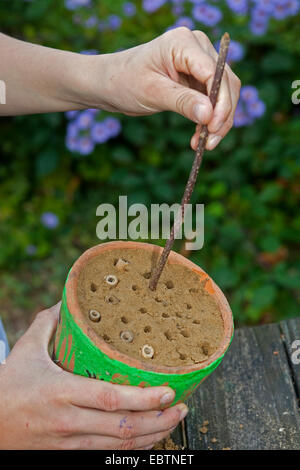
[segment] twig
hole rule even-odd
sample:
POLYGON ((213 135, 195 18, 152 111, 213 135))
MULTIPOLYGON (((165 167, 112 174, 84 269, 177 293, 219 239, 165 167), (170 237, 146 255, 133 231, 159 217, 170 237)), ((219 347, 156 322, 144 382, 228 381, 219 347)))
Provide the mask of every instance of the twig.
MULTIPOLYGON (((156 290, 157 284, 167 260, 174 242, 175 237, 184 220, 185 209, 185 205, 188 204, 192 195, 196 181, 199 169, 201 165, 208 135, 208 130, 206 125, 202 125, 199 139, 194 161, 184 193, 181 203, 181 207, 175 218, 174 224, 171 230, 170 236, 166 243, 163 251, 153 272, 150 280, 149 287, 152 291, 156 290)), ((220 44, 220 48, 215 73, 211 90, 209 97, 213 107, 215 107, 222 79, 230 40, 229 34, 225 33, 222 38, 220 44)))

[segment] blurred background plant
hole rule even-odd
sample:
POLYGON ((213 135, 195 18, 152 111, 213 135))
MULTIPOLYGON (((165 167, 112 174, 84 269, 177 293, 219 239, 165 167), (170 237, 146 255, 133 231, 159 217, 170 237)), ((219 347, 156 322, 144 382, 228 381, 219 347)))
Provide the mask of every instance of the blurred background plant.
MULTIPOLYGON (((291 83, 299 78, 300 43, 299 38, 299 0, 139 0, 133 1, 109 0, 0 0, 0 14, 3 32, 28 41, 62 49, 89 54, 113 52, 148 41, 170 28, 182 26, 204 30, 217 48, 221 33, 228 30, 232 39, 229 59, 232 67, 242 80, 243 88, 235 119, 235 127, 216 150, 206 154, 192 201, 205 204, 205 242, 203 250, 189 254, 190 258, 203 267, 216 281, 228 296, 238 325, 268 322, 299 315, 300 260, 299 256, 300 202, 300 107, 291 103, 291 83)), ((74 260, 87 248, 99 242, 95 232, 97 222, 96 207, 103 202, 117 203, 119 194, 128 194, 128 203, 174 203, 180 200, 193 158, 189 143, 194 125, 178 115, 168 113, 142 118, 111 115, 99 110, 88 110, 80 112, 1 118, 0 253, 0 290, 1 312, 6 324, 11 342, 23 333, 34 313, 58 301, 67 272, 74 260)))

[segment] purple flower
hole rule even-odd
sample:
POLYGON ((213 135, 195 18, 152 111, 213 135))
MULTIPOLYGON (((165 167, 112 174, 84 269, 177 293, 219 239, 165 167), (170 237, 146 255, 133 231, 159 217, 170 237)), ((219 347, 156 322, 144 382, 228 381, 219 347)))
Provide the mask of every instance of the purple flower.
POLYGON ((166 3, 166 0, 143 0, 143 8, 146 12, 151 13, 155 12, 157 10, 166 3))
POLYGON ((26 250, 25 250, 28 255, 31 256, 35 255, 37 251, 37 247, 35 245, 31 244, 29 244, 26 248, 26 250))
MULTIPOLYGON (((244 48, 241 43, 237 42, 238 41, 231 40, 228 52, 228 62, 237 62, 243 59, 244 55, 244 48)), ((219 51, 220 41, 218 41, 215 45, 217 51, 219 51)))
POLYGON ((65 115, 69 120, 73 119, 77 116, 78 112, 79 111, 73 110, 71 111, 67 111, 65 114, 65 115))
POLYGON ((196 20, 200 22, 201 22, 207 26, 214 26, 221 21, 222 17, 222 12, 216 7, 208 5, 204 3, 202 3, 202 4, 194 6, 193 11, 193 15, 196 20))
POLYGON ((227 4, 231 10, 235 13, 239 15, 245 15, 247 12, 248 8, 248 4, 247 0, 226 0, 227 4))
POLYGON ((78 152, 79 138, 78 136, 71 135, 67 133, 65 140, 65 144, 68 150, 72 152, 78 152))
POLYGON ((189 17, 185 16, 178 18, 173 27, 173 28, 180 27, 184 27, 182 26, 189 28, 187 29, 193 30, 195 27, 194 21, 189 17))
POLYGON ((100 53, 96 50, 94 49, 90 49, 88 50, 83 50, 79 53, 81 54, 86 55, 96 55, 100 53))
POLYGON ((267 23, 269 19, 270 15, 270 11, 269 13, 266 9, 259 7, 261 6, 255 6, 252 11, 251 14, 252 23, 253 22, 258 22, 258 23, 262 22, 267 23))
POLYGON ((287 0, 286 4, 286 8, 288 13, 288 15, 293 16, 295 15, 299 12, 300 4, 299 0, 287 0))
POLYGON ((125 4, 123 6, 123 11, 125 15, 125 16, 130 17, 134 16, 136 12, 136 5, 131 2, 125 2, 125 4))
POLYGON ((258 101, 252 101, 247 104, 247 111, 250 117, 254 118, 258 118, 262 116, 265 112, 266 107, 264 102, 260 100, 256 100, 258 101))
POLYGON ((81 7, 87 7, 91 6, 91 0, 65 0, 65 4, 66 8, 70 10, 74 10, 81 7))
POLYGON ((115 30, 119 29, 122 23, 122 19, 117 15, 110 15, 108 18, 108 24, 111 30, 115 30))
POLYGON ((88 29, 96 27, 98 23, 98 18, 94 15, 91 16, 86 20, 84 24, 87 29, 88 27, 88 29))
POLYGON ((85 130, 90 128, 94 121, 94 113, 87 109, 88 110, 81 111, 76 118, 76 120, 75 122, 77 127, 81 130, 85 130))
POLYGON ((104 126, 105 125, 107 130, 110 137, 116 137, 121 131, 121 124, 119 120, 115 118, 111 117, 109 117, 103 120, 102 122, 104 126))
POLYGON ((56 228, 59 224, 59 220, 56 214, 55 214, 51 212, 44 212, 41 217, 41 219, 40 219, 43 226, 51 230, 56 228))
POLYGON ((251 124, 252 122, 248 115, 246 113, 241 104, 239 103, 236 109, 234 119, 234 126, 237 127, 241 127, 246 126, 251 124))
POLYGON ((84 137, 80 137, 78 141, 78 146, 77 151, 82 155, 86 155, 92 153, 94 149, 94 143, 91 137, 89 136, 82 136, 84 137))
POLYGON ((253 34, 259 36, 264 35, 268 28, 268 19, 266 18, 267 19, 255 20, 257 19, 252 19, 250 23, 250 29, 253 34))
POLYGON ((274 0, 254 0, 254 2, 256 5, 255 9, 256 8, 260 9, 258 10, 263 10, 268 13, 271 13, 274 7, 274 0))
POLYGON ((106 142, 110 137, 108 129, 104 122, 104 121, 100 122, 97 122, 92 126, 91 131, 91 136, 94 142, 100 144, 106 142))
POLYGON ((248 85, 241 87, 241 91, 240 93, 241 99, 247 103, 253 102, 258 100, 258 93, 257 89, 254 86, 248 85))
POLYGON ((76 120, 68 123, 67 130, 67 136, 72 137, 78 137, 79 133, 79 128, 78 128, 76 120))

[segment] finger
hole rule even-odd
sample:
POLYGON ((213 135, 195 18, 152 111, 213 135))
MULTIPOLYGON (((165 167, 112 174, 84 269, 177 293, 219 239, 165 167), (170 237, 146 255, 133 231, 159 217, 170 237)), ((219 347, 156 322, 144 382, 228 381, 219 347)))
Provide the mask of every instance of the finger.
POLYGON ((66 391, 68 400, 75 405, 90 408, 106 411, 127 410, 137 411, 159 409, 164 406, 171 404, 175 397, 175 393, 171 388, 163 386, 161 387, 147 387, 145 388, 123 385, 112 384, 108 382, 100 381, 70 374, 67 381, 63 386, 66 391))
POLYGON ((146 436, 142 436, 137 438, 127 439, 121 439, 95 435, 89 435, 73 436, 64 440, 62 445, 62 449, 75 450, 126 450, 151 449, 156 443, 169 436, 170 432, 166 431, 167 432, 156 433, 146 436))
POLYGON ((39 347, 43 350, 48 353, 48 346, 51 339, 55 331, 57 325, 61 303, 59 302, 51 308, 44 310, 37 314, 32 324, 21 338, 22 342, 29 342, 35 345, 35 347, 39 347))
POLYGON ((186 415, 188 410, 185 404, 180 404, 162 411, 130 412, 125 410, 123 413, 115 412, 105 412, 97 410, 83 409, 78 408, 72 410, 72 418, 69 423, 63 422, 65 434, 71 435, 74 434, 88 434, 107 436, 118 438, 124 440, 161 432, 169 431, 176 426, 186 415))
POLYGON ((213 109, 210 100, 206 95, 196 90, 175 82, 166 77, 161 77, 159 88, 160 103, 159 105, 161 110, 167 110, 176 112, 196 123, 207 123, 212 119, 213 109))

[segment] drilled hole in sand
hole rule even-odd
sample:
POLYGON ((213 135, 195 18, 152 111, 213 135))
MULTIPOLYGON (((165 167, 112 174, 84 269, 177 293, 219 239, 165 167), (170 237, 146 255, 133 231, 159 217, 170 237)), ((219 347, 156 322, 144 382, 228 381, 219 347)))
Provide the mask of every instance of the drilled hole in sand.
POLYGON ((150 279, 151 275, 151 272, 145 272, 143 275, 144 278, 146 279, 150 279))
POLYGON ((184 316, 179 312, 176 312, 176 317, 181 318, 184 316))
POLYGON ((110 341, 110 337, 108 335, 104 334, 103 337, 104 341, 109 342, 110 341))
POLYGON ((198 293, 198 289, 194 288, 190 288, 189 291, 191 293, 198 293))
POLYGON ((91 282, 90 289, 92 292, 96 292, 97 291, 97 287, 96 284, 92 283, 91 282))
POLYGON ((132 285, 132 290, 136 292, 137 291, 139 290, 139 287, 136 285, 132 285))
POLYGON ((164 333, 164 334, 167 340, 172 341, 173 337, 171 332, 167 331, 164 333))
POLYGON ((165 312, 163 314, 162 312, 162 317, 165 318, 169 318, 169 314, 165 312))
POLYGON ((158 297, 156 297, 155 300, 156 302, 161 303, 162 301, 162 299, 158 297))
POLYGON ((150 333, 152 329, 151 328, 150 326, 145 326, 144 329, 145 334, 146 333, 150 333))
POLYGON ((193 319, 193 323, 196 324, 200 324, 200 320, 195 319, 194 321, 193 319))
POLYGON ((179 356, 180 360, 186 360, 187 358, 186 354, 180 353, 179 352, 179 356))
POLYGON ((124 316, 122 316, 121 319, 122 323, 126 324, 130 321, 124 316))
POLYGON ((188 310, 192 309, 192 306, 189 304, 187 304, 186 307, 188 310))
POLYGON ((165 283, 165 284, 167 288, 168 289, 172 289, 174 288, 174 284, 173 281, 170 280, 165 283))
POLYGON ((139 311, 143 314, 147 313, 147 309, 142 307, 142 309, 141 307, 139 311))
POLYGON ((190 334, 188 330, 185 329, 181 331, 180 334, 186 338, 189 338, 190 336, 190 334))
POLYGON ((116 304, 120 302, 120 300, 115 296, 106 296, 105 298, 105 302, 111 304, 115 305, 116 304))
POLYGON ((209 350, 210 346, 209 343, 205 342, 203 344, 202 342, 201 348, 203 352, 204 355, 208 356, 209 354, 209 350))

